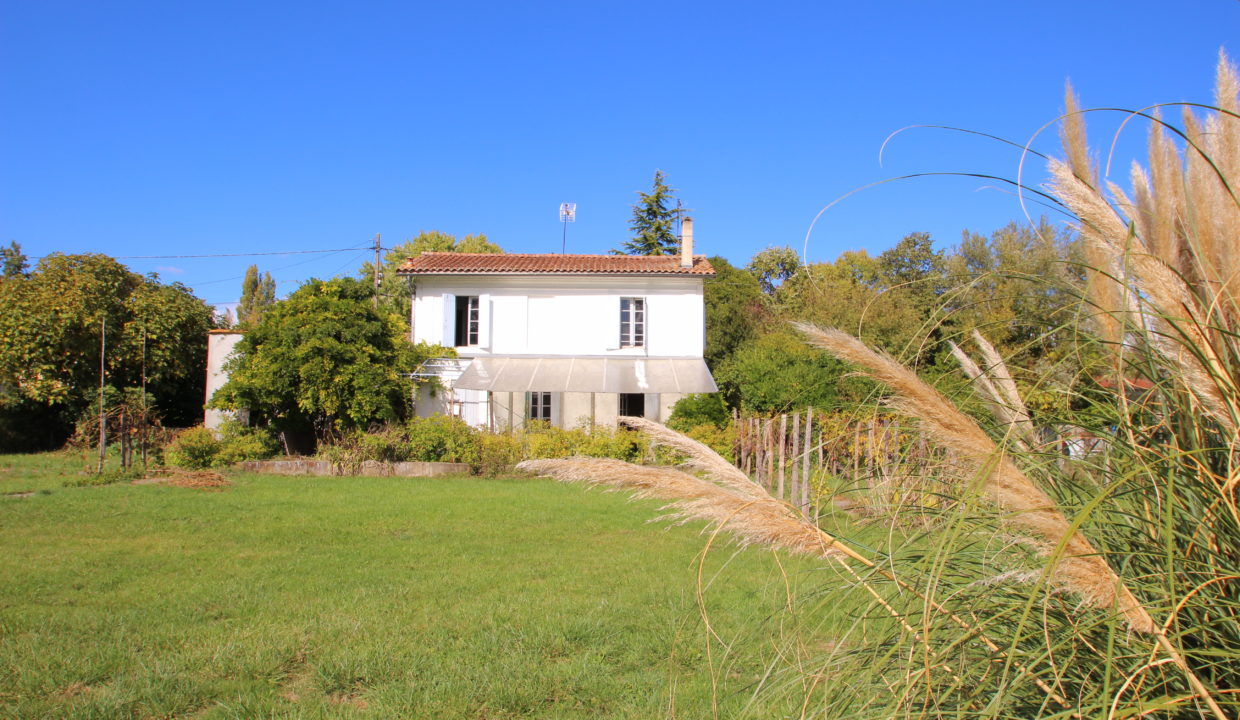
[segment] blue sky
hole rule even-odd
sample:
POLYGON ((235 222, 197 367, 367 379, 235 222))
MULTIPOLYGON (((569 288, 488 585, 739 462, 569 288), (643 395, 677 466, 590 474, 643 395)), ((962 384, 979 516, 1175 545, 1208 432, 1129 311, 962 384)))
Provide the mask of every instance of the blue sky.
MULTIPOLYGON (((389 247, 425 229, 485 234, 511 252, 559 252, 558 203, 577 202, 579 220, 568 231, 569 252, 605 252, 626 240, 631 205, 659 167, 694 215, 698 250, 741 264, 766 245, 802 246, 813 217, 828 203, 869 183, 910 173, 963 171, 1016 178, 1020 151, 980 137, 931 129, 907 130, 878 152, 888 134, 906 126, 928 124, 964 127, 1024 143, 1062 111, 1063 84, 1070 77, 1086 106, 1139 108, 1158 102, 1209 101, 1219 48, 1240 56, 1240 2, 1229 0, 1046 2, 483 3, 39 2, 3 0, 0 17, 0 243, 16 240, 31 257, 53 252, 102 252, 119 257, 301 251, 367 247, 376 232, 389 247)), ((986 233, 1024 215, 1008 191, 976 178, 932 177, 883 184, 854 194, 824 213, 808 243, 809 260, 830 260, 848 248, 880 252, 910 232, 929 231, 941 247, 956 243, 963 229, 986 233)), ((359 249, 336 253, 220 258, 125 259, 130 268, 184 282, 213 304, 235 301, 246 265, 272 271, 283 295, 307 278, 355 271, 369 254, 359 249)), ((1122 181, 1128 158, 1141 149, 1145 127, 1124 129, 1112 175, 1122 181)), ((1123 116, 1099 113, 1090 117, 1093 139, 1106 148, 1123 116)), ((1033 186, 1041 181, 1041 162, 1031 157, 1023 177, 1033 186)), ((1053 129, 1034 139, 1033 147, 1050 153, 1056 146, 1053 129)))

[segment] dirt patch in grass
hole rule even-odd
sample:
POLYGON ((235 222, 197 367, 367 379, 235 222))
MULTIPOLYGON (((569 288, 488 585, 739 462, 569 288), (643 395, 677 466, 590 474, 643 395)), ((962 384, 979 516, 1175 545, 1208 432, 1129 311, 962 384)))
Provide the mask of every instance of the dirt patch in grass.
POLYGON ((94 689, 82 682, 75 682, 55 692, 55 695, 61 698, 73 698, 90 692, 94 689))
POLYGON ((211 471, 191 471, 173 470, 166 476, 145 478, 134 480, 132 484, 161 484, 207 491, 222 491, 232 483, 219 473, 211 471))
POLYGON ((362 698, 359 692, 355 691, 348 693, 338 692, 327 695, 327 701, 334 705, 341 706, 348 705, 360 710, 366 710, 369 706, 366 700, 362 698))

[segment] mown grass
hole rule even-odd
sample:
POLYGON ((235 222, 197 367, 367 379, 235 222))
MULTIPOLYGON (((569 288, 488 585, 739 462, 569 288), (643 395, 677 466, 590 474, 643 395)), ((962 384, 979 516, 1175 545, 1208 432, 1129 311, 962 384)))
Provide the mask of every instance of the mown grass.
POLYGON ((0 655, 0 717, 470 717, 683 717, 768 715, 787 712, 776 694, 754 693, 791 631, 829 643, 836 629, 853 623, 847 608, 812 603, 838 577, 815 563, 717 544, 708 555, 700 583, 697 560, 706 542, 696 527, 651 528, 658 504, 532 479, 291 478, 237 474, 223 493, 157 485, 64 486, 83 466, 76 455, 0 456, 0 655), (697 595, 701 589, 715 639, 709 649, 697 595), (777 609, 810 608, 790 616, 777 609))

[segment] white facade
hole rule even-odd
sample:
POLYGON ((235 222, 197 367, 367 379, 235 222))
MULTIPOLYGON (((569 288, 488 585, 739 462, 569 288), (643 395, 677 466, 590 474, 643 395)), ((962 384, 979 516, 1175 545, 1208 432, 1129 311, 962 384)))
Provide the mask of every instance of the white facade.
MULTIPOLYGON (((227 382, 228 376, 224 369, 224 364, 232 355, 236 345, 242 339, 242 333, 222 330, 213 330, 208 333, 207 367, 205 399, 208 404, 214 393, 227 382)), ((204 427, 213 430, 217 429, 225 419, 238 416, 233 411, 206 409, 204 415, 204 427)))
POLYGON ((472 296, 479 297, 479 336, 477 344, 457 347, 461 357, 476 357, 488 355, 702 357, 706 338, 702 280, 696 277, 548 276, 457 276, 419 277, 413 307, 413 340, 455 347, 455 297, 472 296), (621 347, 620 322, 622 297, 645 300, 645 341, 641 347, 621 347))
POLYGON ((715 391, 704 362, 705 322, 702 275, 600 273, 582 274, 540 273, 438 274, 416 274, 416 288, 412 310, 412 340, 456 348, 458 361, 439 361, 424 372, 440 380, 436 388, 423 387, 416 400, 418 415, 453 414, 476 426, 497 428, 518 425, 542 407, 552 425, 613 424, 623 410, 665 422, 673 404, 686 394, 668 389, 691 388, 692 392, 715 391), (487 376, 488 372, 505 375, 505 382, 487 376))

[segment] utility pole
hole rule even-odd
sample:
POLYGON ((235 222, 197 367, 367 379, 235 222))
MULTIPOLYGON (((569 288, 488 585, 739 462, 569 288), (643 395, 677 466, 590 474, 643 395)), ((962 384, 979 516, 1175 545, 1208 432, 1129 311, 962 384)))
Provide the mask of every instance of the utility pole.
POLYGON ((373 304, 377 309, 380 283, 380 255, 381 249, 380 238, 380 234, 376 233, 374 240, 374 259, 373 282, 374 289, 373 304))
POLYGON ((102 319, 101 328, 100 386, 99 403, 99 421, 100 427, 98 473, 102 473, 104 469, 106 446, 106 420, 104 400, 106 344, 106 316, 102 319))

